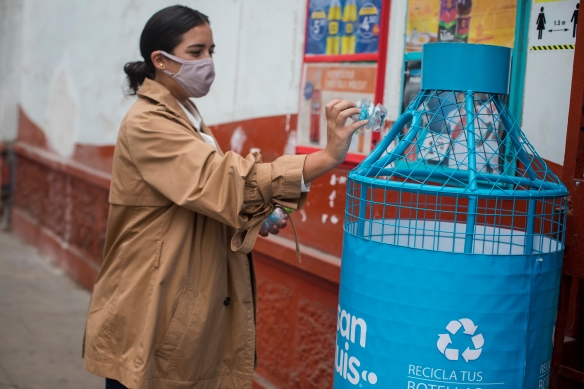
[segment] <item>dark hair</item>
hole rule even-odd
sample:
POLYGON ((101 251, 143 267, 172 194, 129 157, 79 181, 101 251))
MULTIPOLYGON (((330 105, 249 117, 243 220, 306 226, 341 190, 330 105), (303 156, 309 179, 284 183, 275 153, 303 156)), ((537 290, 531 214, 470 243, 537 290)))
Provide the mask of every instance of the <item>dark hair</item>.
POLYGON ((188 31, 195 27, 206 23, 209 24, 209 17, 197 11, 185 6, 175 5, 163 9, 155 13, 147 22, 142 32, 140 40, 140 51, 144 61, 129 62, 124 65, 124 71, 127 75, 129 88, 127 93, 134 96, 144 81, 146 77, 153 79, 155 72, 155 67, 151 60, 151 55, 153 51, 161 50, 173 54, 175 48, 182 40, 182 36, 188 31))

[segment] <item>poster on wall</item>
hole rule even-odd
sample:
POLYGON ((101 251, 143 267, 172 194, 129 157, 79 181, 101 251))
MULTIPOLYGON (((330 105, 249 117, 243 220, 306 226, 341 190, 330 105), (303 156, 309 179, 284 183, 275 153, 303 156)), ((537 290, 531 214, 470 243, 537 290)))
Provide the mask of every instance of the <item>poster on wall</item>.
POLYGON ((409 0, 408 13, 406 44, 406 53, 421 52, 423 44, 434 42, 459 42, 498 45, 512 48, 514 44, 517 0, 409 0))
POLYGON ((306 44, 305 55, 348 55, 377 53, 379 42, 382 0, 309 0, 306 30, 306 44))
POLYGON ((530 18, 529 44, 530 50, 539 51, 574 50, 575 46, 580 4, 580 0, 533 0, 530 18))
MULTIPOLYGON (((304 146, 322 148, 326 145, 326 127, 325 104, 336 98, 357 101, 362 98, 374 99, 377 64, 357 64, 345 63, 341 64, 319 63, 306 63, 304 67, 298 123, 298 146, 304 146)), ((354 137, 349 152, 359 154, 368 154, 371 149, 371 131, 358 130, 354 137)))

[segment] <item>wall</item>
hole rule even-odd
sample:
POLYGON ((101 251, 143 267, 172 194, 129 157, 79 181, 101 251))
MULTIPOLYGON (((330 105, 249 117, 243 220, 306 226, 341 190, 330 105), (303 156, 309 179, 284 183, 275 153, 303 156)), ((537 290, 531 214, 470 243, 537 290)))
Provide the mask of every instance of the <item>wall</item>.
MULTIPOLYGON (((541 157, 554 163, 562 165, 564 161, 564 153, 566 141, 568 114, 574 57, 574 50, 556 50, 552 51, 529 51, 527 57, 522 124, 522 129, 541 157)), ((539 13, 539 6, 532 6, 531 10, 529 38, 533 42, 533 36, 538 34, 535 22, 539 13)))
POLYGON ((23 3, 19 1, 0 0, 0 110, 0 143, 4 140, 12 140, 16 138, 17 129, 18 113, 17 105, 20 100, 20 96, 21 86, 20 82, 21 56, 21 39, 22 31, 21 26, 23 14, 23 3))
MULTIPOLYGON (((71 156, 75 144, 108 145, 115 143, 119 123, 134 100, 121 94, 125 78, 121 67, 127 62, 141 59, 138 47, 140 33, 147 19, 156 11, 175 2, 161 0, 80 2, 68 0, 41 1, 37 0, 10 1, 2 0, 2 32, 1 43, 3 72, 0 80, 1 96, 3 139, 15 138, 16 100, 25 112, 46 134, 50 147, 63 156, 71 156)), ((304 1, 264 0, 190 0, 183 3, 209 15, 217 47, 215 59, 217 77, 210 94, 198 103, 208 125, 252 118, 288 114, 296 111, 303 43, 304 1)))
POLYGON ((563 164, 566 138, 567 118, 571 85, 574 51, 530 51, 527 60, 522 127, 528 138, 540 155, 546 159, 559 164, 563 164))

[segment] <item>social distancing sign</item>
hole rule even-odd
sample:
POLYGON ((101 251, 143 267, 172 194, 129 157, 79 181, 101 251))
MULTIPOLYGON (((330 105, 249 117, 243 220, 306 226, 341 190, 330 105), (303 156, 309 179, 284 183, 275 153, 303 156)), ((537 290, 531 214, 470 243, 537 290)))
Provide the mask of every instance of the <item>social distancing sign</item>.
POLYGON ((529 31, 529 42, 530 50, 535 51, 568 50, 574 50, 575 46, 576 34, 578 26, 578 19, 580 8, 580 2, 577 0, 533 0, 531 14, 529 31))

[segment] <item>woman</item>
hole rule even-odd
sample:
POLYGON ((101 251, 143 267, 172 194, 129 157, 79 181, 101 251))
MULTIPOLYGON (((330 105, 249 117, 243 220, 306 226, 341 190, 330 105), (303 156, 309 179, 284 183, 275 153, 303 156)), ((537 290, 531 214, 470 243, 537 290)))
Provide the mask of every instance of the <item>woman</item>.
POLYGON ((271 163, 261 163, 259 154, 253 153, 244 158, 232 152, 223 153, 189 97, 204 97, 215 77, 212 56, 215 45, 207 16, 183 6, 174 6, 158 11, 147 23, 140 38, 140 48, 144 61, 126 64, 125 68, 131 91, 139 97, 122 122, 115 151, 109 201, 110 205, 103 266, 98 276, 89 309, 84 345, 85 368, 90 372, 105 377, 108 388, 157 389, 250 388, 255 362, 255 279, 250 253, 262 222, 279 205, 299 210, 307 196, 302 187, 332 169, 345 159, 353 132, 367 122, 363 121, 345 126, 348 116, 359 112, 350 101, 334 100, 327 105, 327 144, 325 150, 306 156, 284 156, 271 163))

